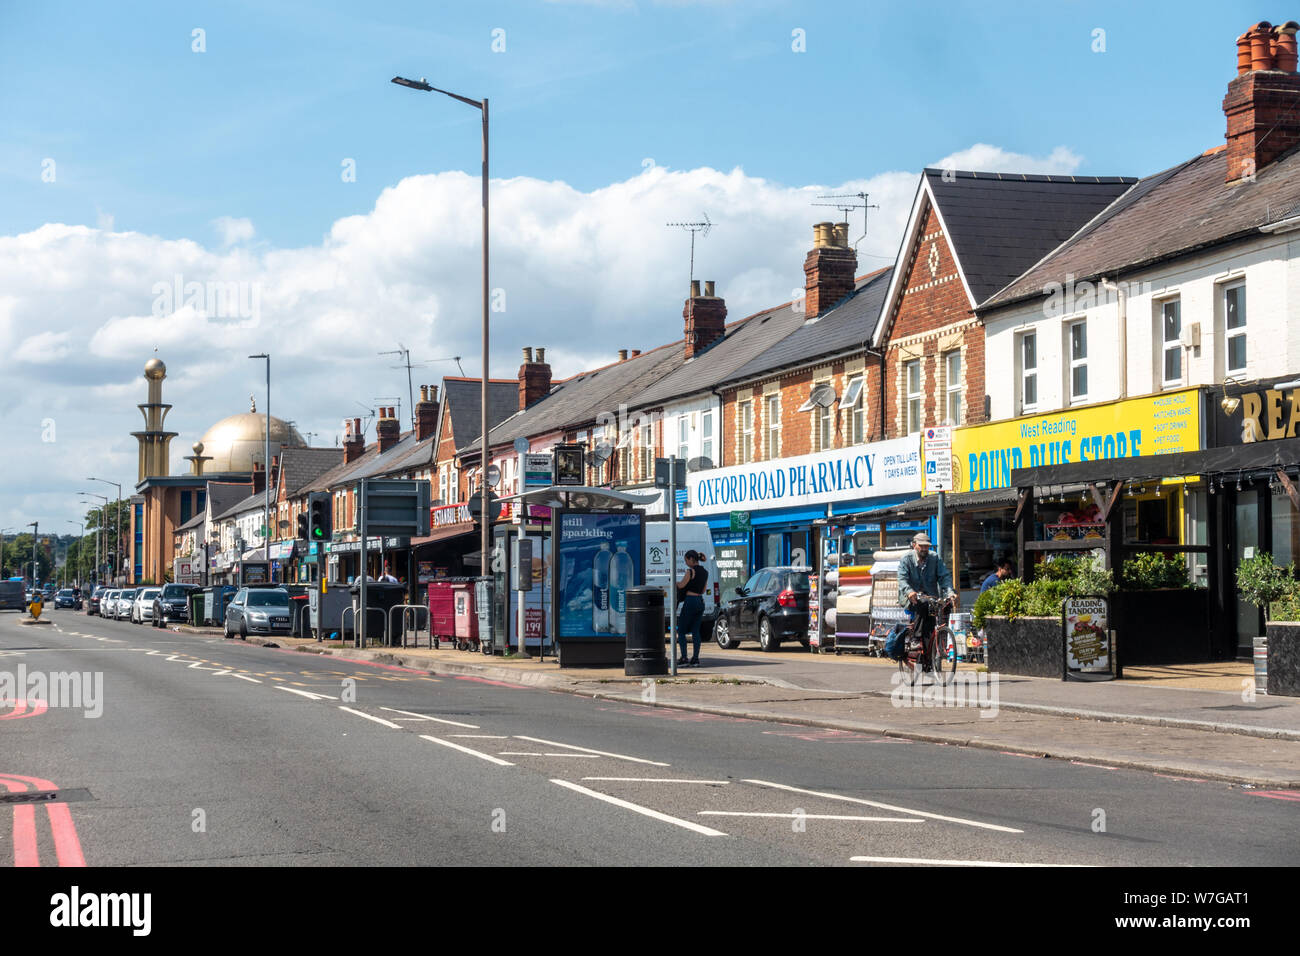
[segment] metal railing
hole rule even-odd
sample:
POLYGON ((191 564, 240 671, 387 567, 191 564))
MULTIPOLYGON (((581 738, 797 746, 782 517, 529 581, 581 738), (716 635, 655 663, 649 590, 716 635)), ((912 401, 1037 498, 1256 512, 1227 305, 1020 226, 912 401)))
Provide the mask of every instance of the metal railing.
POLYGON ((426 621, 425 629, 429 634, 429 647, 433 650, 434 642, 431 626, 431 616, 426 605, 404 604, 392 606, 389 610, 386 622, 385 644, 393 633, 392 622, 393 611, 402 611, 401 624, 401 644, 403 648, 407 647, 407 635, 410 630, 414 631, 414 647, 419 648, 419 633, 421 629, 419 623, 422 612, 426 621), (413 619, 413 628, 408 628, 408 621, 413 619))

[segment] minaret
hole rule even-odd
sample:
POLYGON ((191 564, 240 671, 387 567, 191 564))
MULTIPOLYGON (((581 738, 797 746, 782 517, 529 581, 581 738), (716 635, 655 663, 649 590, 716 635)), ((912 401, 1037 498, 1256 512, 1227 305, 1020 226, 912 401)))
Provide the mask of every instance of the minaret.
POLYGON ((145 419, 145 430, 131 433, 139 442, 138 482, 150 477, 163 477, 169 475, 169 441, 179 433, 164 431, 164 419, 172 406, 161 402, 162 382, 166 375, 166 365, 156 357, 147 362, 144 369, 144 376, 148 382, 148 402, 138 405, 145 419))
POLYGON ((212 460, 212 456, 203 456, 204 446, 203 442, 199 441, 192 445, 193 454, 184 458, 191 463, 191 475, 202 476, 203 474, 204 463, 212 460))

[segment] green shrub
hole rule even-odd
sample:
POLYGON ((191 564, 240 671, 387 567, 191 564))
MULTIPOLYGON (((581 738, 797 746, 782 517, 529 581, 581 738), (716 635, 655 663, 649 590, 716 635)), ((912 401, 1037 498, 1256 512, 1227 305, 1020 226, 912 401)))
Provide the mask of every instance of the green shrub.
POLYGON ((1111 571, 1095 568, 1091 559, 1058 557, 1037 567, 1035 580, 1027 584, 1018 578, 1007 579, 979 596, 972 610, 972 623, 977 627, 983 627, 987 616, 1004 616, 1012 619, 1023 616, 1060 616, 1062 603, 1066 597, 1098 594, 1107 595, 1115 589, 1111 571))
POLYGON ((1291 613, 1290 605, 1297 597, 1294 562, 1282 568, 1274 563, 1271 554, 1258 551, 1253 557, 1240 562, 1236 574, 1236 586, 1243 600, 1265 610, 1266 620, 1272 620, 1271 606, 1288 598, 1286 613, 1291 613))
POLYGON ((1267 618, 1272 621, 1284 621, 1293 622, 1300 621, 1300 582, 1291 581, 1286 590, 1279 599, 1272 604, 1267 618))
POLYGON ((1145 552, 1136 555, 1124 562, 1120 570, 1119 580, 1121 587, 1127 590, 1151 590, 1165 588, 1185 588, 1191 586, 1186 561, 1177 557, 1169 557, 1161 553, 1145 552))

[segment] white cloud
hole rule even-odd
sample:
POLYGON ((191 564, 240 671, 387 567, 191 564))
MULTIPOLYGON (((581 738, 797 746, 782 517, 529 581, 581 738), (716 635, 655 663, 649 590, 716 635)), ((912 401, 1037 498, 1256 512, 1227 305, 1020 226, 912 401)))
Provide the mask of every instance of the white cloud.
POLYGON ((1083 162, 1083 158, 1065 146, 1057 146, 1047 157, 1037 157, 1010 152, 988 144, 978 143, 964 150, 956 152, 932 164, 933 168, 973 171, 1058 175, 1069 175, 1074 173, 1083 162))
POLYGON ((221 237, 222 246, 227 247, 251 240, 256 233, 253 224, 249 218, 235 218, 227 216, 221 216, 211 222, 221 237))

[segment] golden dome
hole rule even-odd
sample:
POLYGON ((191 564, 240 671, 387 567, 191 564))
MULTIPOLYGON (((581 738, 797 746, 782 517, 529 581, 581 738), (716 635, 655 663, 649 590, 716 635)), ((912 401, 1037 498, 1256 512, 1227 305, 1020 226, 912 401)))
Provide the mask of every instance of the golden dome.
POLYGON ((160 380, 164 378, 166 374, 166 366, 159 358, 152 358, 146 364, 144 368, 144 374, 147 379, 154 380, 160 380))
MULTIPOLYGON (((252 472, 254 460, 260 465, 263 459, 266 418, 264 414, 248 412, 231 416, 216 423, 203 436, 200 443, 211 460, 204 468, 205 473, 252 472)), ((302 447, 307 443, 292 425, 273 416, 270 419, 270 451, 272 458, 279 454, 281 447, 302 447)))

